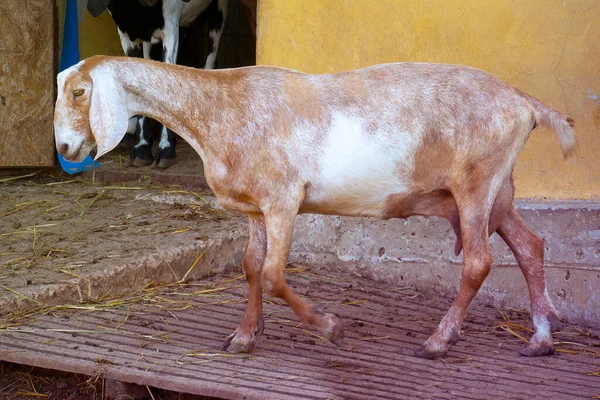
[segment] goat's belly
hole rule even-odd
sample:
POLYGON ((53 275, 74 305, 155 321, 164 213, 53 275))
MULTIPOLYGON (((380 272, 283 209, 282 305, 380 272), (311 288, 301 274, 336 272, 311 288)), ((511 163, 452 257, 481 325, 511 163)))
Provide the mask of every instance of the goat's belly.
POLYGON ((310 213, 351 216, 385 217, 390 196, 406 193, 409 189, 396 177, 385 177, 379 176, 371 179, 342 181, 335 184, 323 185, 313 182, 307 187, 304 200, 300 208, 300 213, 310 213))
POLYGON ((315 161, 315 172, 307 171, 303 175, 307 181, 305 199, 300 209, 301 212, 359 216, 383 216, 389 196, 408 192, 410 184, 410 173, 413 169, 412 155, 419 140, 416 136, 408 132, 397 131, 389 124, 381 123, 379 128, 365 130, 365 126, 369 125, 369 121, 360 116, 338 112, 334 112, 321 149, 315 161))

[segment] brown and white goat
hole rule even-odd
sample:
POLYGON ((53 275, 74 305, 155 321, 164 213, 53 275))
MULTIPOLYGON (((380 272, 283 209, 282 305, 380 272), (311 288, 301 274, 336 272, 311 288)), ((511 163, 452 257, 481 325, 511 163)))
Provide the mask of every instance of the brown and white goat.
POLYGON ((490 270, 492 264, 488 236, 495 231, 505 240, 515 255, 529 287, 535 333, 522 353, 529 356, 553 353, 551 329, 560 322, 546 290, 543 266, 543 242, 529 230, 513 207, 512 171, 517 157, 532 130, 539 124, 554 130, 566 157, 576 146, 572 120, 527 95, 480 70, 462 66, 419 63, 395 63, 328 75, 311 75, 274 67, 251 67, 227 70, 207 71, 130 58, 92 57, 59 74, 54 126, 57 150, 68 160, 81 160, 96 146, 98 158, 115 147, 123 137, 129 117, 139 114, 154 118, 176 132, 201 155, 208 184, 224 207, 249 215, 250 239, 242 264, 249 286, 248 306, 241 324, 227 340, 224 348, 233 352, 250 351, 263 330, 262 291, 284 299, 303 322, 314 326, 323 335, 338 345, 343 337, 339 319, 305 302, 287 286, 284 275, 296 217, 299 212, 402 219, 414 215, 447 217, 460 238, 456 250, 464 249, 464 264, 458 296, 434 333, 415 354, 429 359, 445 355, 449 344, 456 343, 467 309, 490 270))

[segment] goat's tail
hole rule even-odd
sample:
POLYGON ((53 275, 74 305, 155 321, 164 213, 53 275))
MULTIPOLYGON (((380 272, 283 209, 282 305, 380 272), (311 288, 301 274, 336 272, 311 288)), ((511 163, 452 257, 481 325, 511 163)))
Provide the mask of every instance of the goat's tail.
POLYGON ((575 136, 574 123, 573 119, 543 104, 542 102, 535 98, 522 92, 523 95, 533 107, 534 109, 536 124, 546 127, 555 132, 559 141, 565 159, 575 154, 578 146, 577 140, 575 136))

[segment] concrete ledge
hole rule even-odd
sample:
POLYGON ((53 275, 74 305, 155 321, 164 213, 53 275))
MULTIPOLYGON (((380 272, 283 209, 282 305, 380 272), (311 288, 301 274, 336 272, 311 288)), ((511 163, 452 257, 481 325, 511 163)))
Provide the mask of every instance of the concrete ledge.
MULTIPOLYGON (((417 289, 447 296, 454 296, 458 288, 462 267, 462 257, 455 257, 453 252, 455 236, 448 222, 444 219, 415 217, 405 220, 380 221, 375 219, 303 215, 298 218, 290 260, 320 265, 334 266, 376 279, 391 282, 398 285, 411 285, 417 289)), ((546 277, 550 294, 562 317, 574 323, 596 326, 600 326, 600 203, 583 201, 556 202, 516 201, 517 209, 531 229, 545 241, 546 277)), ((513 255, 502 240, 495 233, 491 238, 494 266, 478 296, 477 301, 496 306, 507 306, 529 310, 529 294, 523 277, 513 255)))
MULTIPOLYGON (((200 259, 186 279, 200 279, 210 274, 222 272, 226 268, 240 264, 248 239, 246 218, 231 214, 221 216, 210 211, 214 207, 206 204, 194 194, 166 193, 162 190, 125 190, 104 195, 111 198, 109 207, 87 207, 85 219, 78 217, 79 207, 74 201, 65 202, 47 213, 39 213, 35 208, 28 214, 24 210, 15 222, 23 221, 28 224, 55 221, 37 233, 40 250, 34 253, 20 244, 30 242, 21 240, 13 252, 29 255, 35 268, 18 267, 14 272, 5 270, 2 276, 0 295, 0 315, 35 308, 94 301, 103 298, 130 294, 152 282, 157 284, 174 282, 184 277, 196 259, 200 259), (207 214, 195 220, 184 218, 185 207, 207 214), (55 248, 68 255, 62 258, 53 258, 44 254, 55 248), (64 221, 62 212, 71 216, 64 221), (68 266, 76 264, 72 271, 68 266)), ((24 202, 34 199, 51 199, 51 205, 64 194, 42 192, 39 186, 14 187, 10 193, 24 202)), ((101 188, 84 184, 70 187, 69 194, 75 199, 87 193, 89 198, 101 198, 96 193, 104 193, 101 188)), ((5 219, 3 226, 9 231, 13 222, 5 219)))
POLYGON ((205 240, 194 241, 188 246, 181 246, 171 249, 162 249, 134 262, 101 267, 95 272, 76 278, 56 283, 20 289, 20 293, 36 302, 25 299, 21 296, 7 295, 0 297, 0 314, 27 309, 42 304, 46 307, 67 304, 80 301, 92 301, 105 295, 118 296, 125 295, 142 288, 151 282, 160 283, 174 282, 183 277, 197 258, 204 253, 194 270, 188 275, 187 280, 200 279, 211 274, 223 272, 226 268, 240 264, 248 239, 247 232, 238 225, 228 224, 231 229, 228 235, 221 235, 205 240))

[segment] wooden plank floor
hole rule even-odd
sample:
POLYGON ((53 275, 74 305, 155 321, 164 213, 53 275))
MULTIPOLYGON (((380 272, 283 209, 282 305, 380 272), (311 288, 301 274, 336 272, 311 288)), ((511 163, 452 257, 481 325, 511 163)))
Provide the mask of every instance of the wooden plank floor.
POLYGON ((596 332, 567 325, 554 336, 559 352, 555 357, 527 358, 517 355, 523 344, 508 328, 527 338, 531 335, 522 328, 531 327, 527 313, 473 305, 463 329, 461 342, 452 348, 446 359, 431 361, 414 357, 412 351, 426 339, 450 305, 451 299, 432 296, 339 272, 306 267, 292 267, 288 274, 288 281, 300 295, 338 315, 343 322, 346 336, 344 345, 339 348, 321 340, 313 330, 300 326, 289 309, 276 301, 265 302, 265 331, 252 354, 232 355, 220 350, 223 342, 241 320, 245 306, 246 284, 238 275, 220 275, 204 281, 153 288, 138 292, 128 299, 103 300, 83 308, 56 308, 28 318, 11 317, 0 322, 0 360, 84 374, 201 395, 232 399, 499 399, 581 399, 600 395, 600 341, 596 332))

